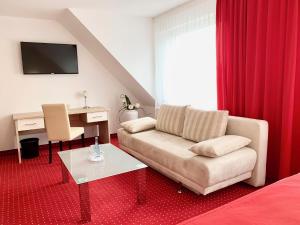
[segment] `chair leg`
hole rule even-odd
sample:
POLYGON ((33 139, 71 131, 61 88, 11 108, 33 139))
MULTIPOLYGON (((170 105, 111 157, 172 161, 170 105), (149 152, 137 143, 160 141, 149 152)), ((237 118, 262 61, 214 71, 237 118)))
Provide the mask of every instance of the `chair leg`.
POLYGON ((50 141, 48 142, 49 152, 49 164, 53 163, 52 162, 52 142, 50 141))
POLYGON ((58 150, 62 151, 63 149, 63 142, 61 141, 59 141, 59 147, 60 149, 58 150))
POLYGON ((70 141, 72 140, 68 141, 68 145, 69 149, 72 149, 72 141, 70 141))
POLYGON ((81 139, 82 147, 86 146, 85 145, 85 138, 84 134, 81 135, 81 139))

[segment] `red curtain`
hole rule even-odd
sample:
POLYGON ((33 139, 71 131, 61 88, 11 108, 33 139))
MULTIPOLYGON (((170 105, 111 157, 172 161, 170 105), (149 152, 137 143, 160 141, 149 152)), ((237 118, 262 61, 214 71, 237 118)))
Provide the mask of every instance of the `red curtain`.
POLYGON ((269 137, 267 171, 268 179, 279 179, 300 171, 300 63, 300 1, 296 0, 217 0, 217 71, 218 93, 218 109, 227 109, 233 115, 262 119, 269 121, 269 137))

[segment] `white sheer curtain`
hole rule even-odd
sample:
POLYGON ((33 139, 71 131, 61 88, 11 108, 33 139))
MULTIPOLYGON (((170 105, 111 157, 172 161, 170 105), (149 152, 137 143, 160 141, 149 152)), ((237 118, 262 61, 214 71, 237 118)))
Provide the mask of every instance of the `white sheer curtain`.
POLYGON ((217 109, 216 75, 215 18, 215 0, 197 0, 176 9, 154 19, 155 43, 155 89, 157 106, 164 103, 175 104, 188 104, 205 109, 217 109))

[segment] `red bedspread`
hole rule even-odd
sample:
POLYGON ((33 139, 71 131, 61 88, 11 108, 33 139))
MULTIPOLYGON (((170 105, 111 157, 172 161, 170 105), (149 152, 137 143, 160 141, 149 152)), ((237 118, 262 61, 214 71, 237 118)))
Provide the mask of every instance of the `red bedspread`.
POLYGON ((300 225, 300 174, 298 174, 279 181, 241 198, 201 215, 180 223, 182 225, 193 225, 197 224, 206 225, 277 225, 300 225))

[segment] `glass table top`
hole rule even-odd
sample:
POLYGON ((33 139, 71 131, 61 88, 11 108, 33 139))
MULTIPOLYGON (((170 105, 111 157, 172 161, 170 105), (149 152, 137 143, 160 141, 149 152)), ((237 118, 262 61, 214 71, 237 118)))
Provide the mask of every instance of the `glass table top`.
POLYGON ((59 156, 68 170, 71 175, 77 184, 81 184, 111 176, 120 174, 144 168, 148 167, 141 162, 130 155, 111 144, 101 144, 100 148, 104 153, 104 161, 94 162, 89 160, 90 147, 81 148, 77 149, 58 152, 59 156))

